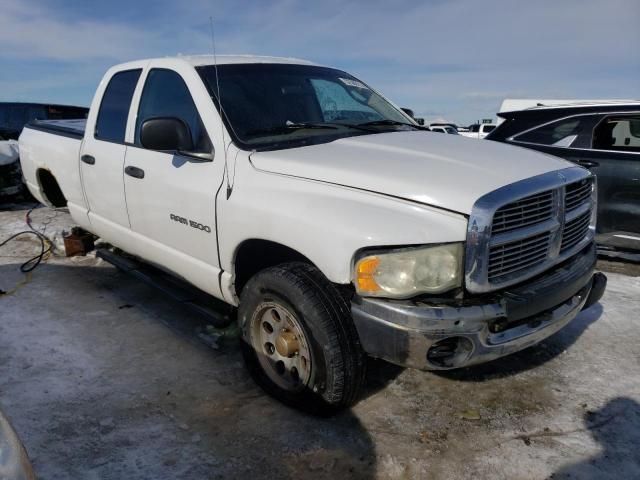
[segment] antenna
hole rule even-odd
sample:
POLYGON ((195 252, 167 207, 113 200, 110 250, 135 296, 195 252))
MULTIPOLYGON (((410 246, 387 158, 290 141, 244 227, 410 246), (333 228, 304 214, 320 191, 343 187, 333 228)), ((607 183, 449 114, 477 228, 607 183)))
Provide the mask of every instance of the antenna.
POLYGON ((218 100, 220 107, 222 113, 222 106, 220 94, 220 88, 218 74, 217 56, 215 43, 214 24, 213 17, 211 16, 209 17, 210 23, 211 38, 212 44, 212 49, 214 60, 214 66, 216 77, 216 85, 218 100))
MULTIPOLYGON (((230 196, 232 191, 232 185, 229 177, 230 173, 228 168, 227 157, 227 149, 224 130, 223 117, 223 108, 221 96, 216 49, 214 29, 214 21, 212 16, 209 17, 210 22, 210 26, 212 49, 214 60, 214 66, 216 81, 217 96, 219 107, 221 132, 223 144, 226 178, 227 176, 226 183, 227 183, 226 192, 227 200, 230 196)), ((235 175, 235 162, 234 164, 234 177, 235 175)))

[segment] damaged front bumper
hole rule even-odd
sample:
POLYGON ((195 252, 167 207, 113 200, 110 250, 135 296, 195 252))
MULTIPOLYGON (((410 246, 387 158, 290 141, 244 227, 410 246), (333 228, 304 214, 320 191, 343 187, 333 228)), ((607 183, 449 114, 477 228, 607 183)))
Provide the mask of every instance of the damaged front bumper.
POLYGON ((597 302, 603 294, 607 278, 601 273, 594 273, 596 258, 595 246, 591 245, 566 262, 522 285, 506 289, 497 293, 469 298, 457 305, 437 305, 419 301, 395 301, 356 297, 352 302, 352 314, 364 350, 371 356, 384 359, 398 365, 429 370, 458 368, 489 361, 518 351, 540 342, 565 326, 583 309, 597 302))

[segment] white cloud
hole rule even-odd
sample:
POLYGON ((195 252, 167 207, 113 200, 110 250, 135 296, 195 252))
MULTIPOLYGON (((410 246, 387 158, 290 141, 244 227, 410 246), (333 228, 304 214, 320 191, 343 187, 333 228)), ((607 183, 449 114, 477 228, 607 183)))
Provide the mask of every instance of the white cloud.
POLYGON ((0 19, 0 41, 3 47, 0 57, 22 57, 69 61, 102 58, 118 59, 135 55, 148 38, 148 33, 139 31, 129 26, 99 22, 99 19, 70 22, 55 17, 54 13, 44 8, 25 1, 8 0, 3 3, 0 19))
POLYGON ((346 69, 358 75, 398 103, 412 107, 418 112, 428 112, 467 121, 494 113, 504 96, 553 97, 639 97, 640 55, 636 54, 640 39, 640 3, 636 0, 552 0, 511 2, 505 0, 482 2, 475 0, 416 2, 411 1, 305 2, 278 0, 271 2, 241 0, 173 2, 168 0, 141 13, 141 5, 131 6, 132 14, 127 17, 127 7, 119 4, 122 14, 103 21, 98 17, 74 17, 28 0, 5 0, 0 21, 1 57, 38 58, 82 67, 89 62, 96 71, 82 74, 91 79, 110 64, 135 58, 210 51, 208 16, 215 16, 218 53, 253 53, 302 57, 346 69))

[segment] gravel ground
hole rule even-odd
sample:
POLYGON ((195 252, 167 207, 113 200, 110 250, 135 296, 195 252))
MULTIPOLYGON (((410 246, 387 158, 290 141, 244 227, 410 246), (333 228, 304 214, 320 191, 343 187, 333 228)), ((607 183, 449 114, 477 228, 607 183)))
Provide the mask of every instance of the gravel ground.
MULTIPOLYGON (((280 405, 262 393, 245 373, 236 341, 226 340, 213 349, 206 337, 207 321, 157 291, 91 256, 71 258, 53 257, 27 277, 18 272, 19 264, 38 250, 38 244, 30 237, 0 248, 0 288, 10 294, 0 296, 0 406, 24 442, 40 479, 276 478, 473 478, 536 479, 555 478, 640 479, 640 335, 638 313, 640 305, 640 277, 609 272, 609 286, 601 303, 580 314, 567 328, 538 346, 492 364, 441 374, 401 369, 382 362, 371 361, 367 392, 360 404, 332 419, 314 419, 280 405)), ((52 233, 70 225, 68 215, 42 208, 33 213, 34 225, 52 233)), ((24 207, 17 206, 0 213, 0 241, 24 227, 24 207)))

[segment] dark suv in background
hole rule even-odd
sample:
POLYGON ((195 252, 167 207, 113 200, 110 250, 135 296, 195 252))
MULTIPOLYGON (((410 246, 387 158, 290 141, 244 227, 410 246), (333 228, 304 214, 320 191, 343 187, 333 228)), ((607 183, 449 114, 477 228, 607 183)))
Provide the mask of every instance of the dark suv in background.
POLYGON ((633 259, 640 258, 640 102, 628 103, 576 104, 561 106, 539 106, 519 111, 502 112, 497 115, 505 120, 485 139, 517 145, 558 156, 587 168, 597 175, 598 197, 597 242, 602 248, 633 252, 633 259))
POLYGON ((15 153, 14 147, 8 145, 13 140, 17 140, 25 125, 34 120, 58 120, 63 119, 86 118, 89 108, 81 107, 51 104, 11 102, 0 102, 0 144, 4 149, 0 151, 0 200, 10 199, 21 194, 29 196, 23 184, 19 158, 15 153), (8 158, 3 156, 5 150, 12 153, 8 158))
POLYGON ((49 104, 10 102, 0 102, 0 135, 6 139, 13 139, 17 140, 25 124, 33 120, 45 120, 86 118, 89 108, 72 106, 49 104))

